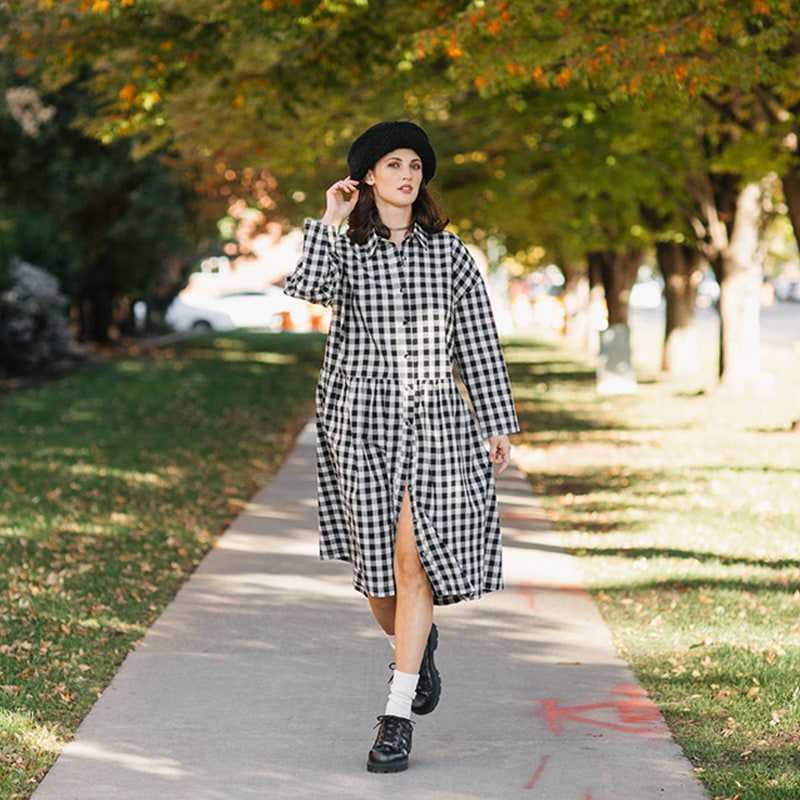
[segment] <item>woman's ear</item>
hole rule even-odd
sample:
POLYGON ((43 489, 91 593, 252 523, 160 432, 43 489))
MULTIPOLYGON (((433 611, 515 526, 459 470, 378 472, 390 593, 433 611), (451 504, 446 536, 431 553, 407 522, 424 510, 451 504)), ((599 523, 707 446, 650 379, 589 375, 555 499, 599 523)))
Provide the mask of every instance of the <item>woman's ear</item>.
POLYGON ((375 179, 372 170, 369 170, 363 179, 365 183, 371 186, 375 184, 375 179))

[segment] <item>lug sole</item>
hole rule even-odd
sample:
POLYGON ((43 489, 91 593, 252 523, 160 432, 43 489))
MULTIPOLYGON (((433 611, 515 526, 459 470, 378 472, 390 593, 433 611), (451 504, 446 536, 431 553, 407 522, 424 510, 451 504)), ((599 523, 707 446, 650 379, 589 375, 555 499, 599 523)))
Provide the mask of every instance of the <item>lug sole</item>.
POLYGON ((376 764, 370 761, 367 764, 367 771, 373 773, 379 773, 383 774, 388 773, 395 773, 405 771, 408 769, 408 759, 391 764, 376 764))

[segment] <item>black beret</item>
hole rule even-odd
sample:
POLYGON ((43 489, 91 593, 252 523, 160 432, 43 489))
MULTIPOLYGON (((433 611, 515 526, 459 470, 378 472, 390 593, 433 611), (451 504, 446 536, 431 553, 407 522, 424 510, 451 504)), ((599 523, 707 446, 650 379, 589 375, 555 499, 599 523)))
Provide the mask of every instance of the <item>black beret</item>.
POLYGON ((400 148, 409 148, 416 152, 422 161, 423 181, 426 185, 434 176, 436 168, 436 157, 427 135, 424 130, 414 123, 403 121, 380 122, 366 130, 352 143, 347 156, 350 178, 360 181, 379 159, 388 153, 400 148))

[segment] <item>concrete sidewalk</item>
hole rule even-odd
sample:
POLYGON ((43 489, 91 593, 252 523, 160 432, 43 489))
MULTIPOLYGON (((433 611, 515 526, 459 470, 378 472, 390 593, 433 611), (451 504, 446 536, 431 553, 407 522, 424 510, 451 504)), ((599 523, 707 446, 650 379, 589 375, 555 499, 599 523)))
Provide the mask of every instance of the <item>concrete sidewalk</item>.
POLYGON ((436 609, 440 638, 437 662, 443 677, 443 699, 434 714, 417 719, 409 771, 381 776, 366 772, 366 756, 375 735, 372 727, 385 702, 392 651, 371 617, 366 601, 352 589, 349 565, 317 560, 313 430, 308 428, 277 476, 253 499, 126 662, 36 793, 34 800, 244 800, 248 798, 471 800, 522 798, 536 800, 701 800, 707 796, 656 710, 617 655, 593 602, 581 587, 574 562, 560 548, 522 474, 510 469, 497 483, 504 525, 507 589, 476 602, 436 609))

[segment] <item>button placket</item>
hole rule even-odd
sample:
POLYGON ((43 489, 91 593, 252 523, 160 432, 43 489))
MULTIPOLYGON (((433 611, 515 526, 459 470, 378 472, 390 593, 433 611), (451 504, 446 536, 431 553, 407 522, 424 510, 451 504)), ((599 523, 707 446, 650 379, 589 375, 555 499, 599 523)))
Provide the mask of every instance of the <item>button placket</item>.
POLYGON ((410 298, 406 282, 406 257, 401 253, 398 259, 399 279, 398 292, 402 306, 401 313, 402 324, 400 328, 401 336, 400 368, 402 373, 401 380, 403 399, 403 408, 406 430, 410 434, 415 426, 416 409, 414 399, 414 389, 416 366, 414 357, 415 353, 411 339, 413 333, 411 325, 412 317, 410 305, 410 298))

